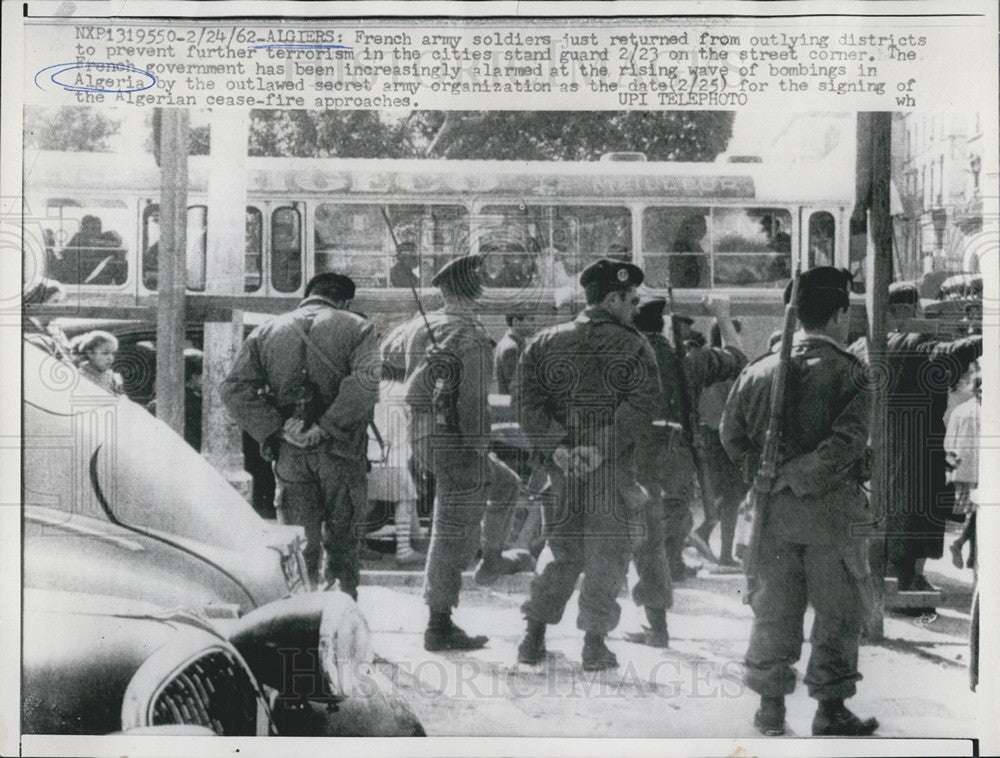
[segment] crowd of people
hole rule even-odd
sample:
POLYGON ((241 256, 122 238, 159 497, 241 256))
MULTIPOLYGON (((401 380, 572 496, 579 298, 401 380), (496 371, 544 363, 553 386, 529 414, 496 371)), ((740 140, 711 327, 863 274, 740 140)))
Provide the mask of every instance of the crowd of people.
MULTIPOLYGON (((300 305, 253 330, 220 390, 226 407, 275 468, 280 518, 307 530, 306 562, 313 582, 358 596, 364 518, 371 498, 393 502, 398 561, 425 567, 424 596, 429 613, 423 644, 430 651, 473 650, 489 643, 486 634, 468 633, 451 619, 460 599, 462 571, 478 560, 474 581, 488 586, 502 574, 534 569, 542 545, 548 546, 521 609, 527 626, 516 657, 525 666, 544 662, 546 626, 559 622, 580 578, 577 625, 583 633, 582 669, 593 672, 619 666, 605 639, 620 620, 619 596, 633 561, 638 575, 631 599, 644 608, 648 625, 626 633, 628 641, 669 648, 668 618, 674 586, 696 571, 683 560, 684 544, 693 545, 722 569, 740 570, 736 512, 754 480, 767 433, 770 391, 781 360, 780 339, 749 363, 725 297, 707 297, 703 305, 714 320, 710 340, 699 339, 690 319, 668 312, 664 299, 639 300, 644 271, 624 259, 600 258, 579 275, 587 306, 573 320, 541 326, 531 314, 511 313, 506 335, 494 346, 477 314, 483 290, 482 257, 473 255, 451 261, 433 277, 445 306, 399 325, 379 340, 371 321, 350 309, 356 288, 349 276, 321 273, 309 282, 300 305), (414 551, 410 539, 421 535, 416 502, 430 484, 434 499, 427 555, 414 551), (369 478, 369 430, 373 420, 382 451, 381 476, 369 478), (496 424, 489 393, 510 396, 509 423, 496 424), (696 490, 704 507, 702 522, 695 528, 692 507, 696 490), (722 529, 718 556, 708 544, 716 525, 722 529), (675 322, 674 341, 664 336, 667 316, 675 322), (505 550, 516 536, 520 550, 505 550)), ((791 342, 777 472, 767 495, 767 516, 759 526, 760 549, 748 576, 754 621, 746 657, 746 684, 762 698, 754 723, 766 736, 785 733, 784 698, 794 690, 806 605, 816 610, 805 686, 818 705, 812 728, 816 735, 868 735, 878 722, 857 717, 843 703, 856 692, 860 633, 869 609, 869 534, 883 532, 887 570, 902 592, 927 590, 923 561, 944 555, 945 522, 964 519, 964 528, 948 550, 957 568, 976 565, 975 519, 981 382, 976 366, 983 340, 976 332, 949 341, 901 330, 920 308, 915 287, 900 283, 890 288, 890 333, 885 356, 872 357, 860 342, 848 347, 850 272, 822 266, 798 275, 798 328, 791 342), (889 381, 889 494, 885 523, 877 524, 864 489, 870 461, 869 423, 872 375, 889 381), (967 400, 948 410, 961 382, 968 384, 967 400), (886 371, 865 369, 878 360, 886 371)), ((122 379, 112 368, 118 341, 107 332, 90 332, 74 339, 70 351, 82 374, 112 392, 122 392, 122 379)))

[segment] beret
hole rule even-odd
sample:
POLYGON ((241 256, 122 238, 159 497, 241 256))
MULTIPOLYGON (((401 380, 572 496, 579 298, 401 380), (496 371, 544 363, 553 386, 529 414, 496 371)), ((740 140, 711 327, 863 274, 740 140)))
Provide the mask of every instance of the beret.
POLYGON ((602 258, 587 266, 581 273, 579 282, 583 287, 592 284, 599 284, 613 289, 638 286, 642 283, 644 276, 642 269, 635 265, 625 261, 602 258))
MULTIPOLYGON (((799 274, 799 300, 805 297, 807 293, 827 290, 849 292, 853 276, 848 270, 827 266, 820 266, 808 270, 799 274)), ((789 303, 793 281, 790 281, 785 289, 783 299, 785 304, 789 303)))
POLYGON ((910 282, 894 282, 890 284, 888 291, 888 305, 912 305, 919 303, 919 291, 916 285, 910 282))
POLYGON ((479 272, 483 258, 479 255, 468 255, 453 260, 444 265, 434 276, 431 281, 432 285, 454 291, 471 295, 478 294, 482 289, 482 283, 479 272))

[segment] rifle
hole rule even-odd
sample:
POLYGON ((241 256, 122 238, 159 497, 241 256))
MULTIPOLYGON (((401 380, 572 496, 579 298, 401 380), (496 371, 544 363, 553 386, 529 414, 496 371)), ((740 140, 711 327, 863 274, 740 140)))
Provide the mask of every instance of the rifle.
MULTIPOLYGON (((671 321, 671 329, 676 358, 673 362, 677 389, 680 420, 684 439, 691 455, 697 481, 701 490, 703 502, 712 496, 704 471, 702 451, 702 440, 698 430, 698 415, 697 408, 692 400, 684 368, 684 346, 679 322, 675 317, 675 310, 672 283, 668 275, 667 285, 668 309, 671 321)), ((714 560, 714 556, 705 556, 714 560)))
POLYGON ((744 559, 748 590, 744 601, 749 602, 751 593, 756 585, 756 570, 759 557, 761 537, 768 515, 768 501, 776 478, 780 443, 780 429, 783 417, 792 341, 797 319, 797 297, 799 289, 800 277, 796 274, 793 281, 789 303, 785 308, 779 359, 770 387, 769 414, 758 469, 747 497, 745 518, 749 523, 750 534, 744 559))
MULTIPOLYGON (((433 348, 433 352, 437 357, 436 366, 429 366, 429 376, 433 379, 432 404, 437 422, 448 432, 458 433, 460 429, 458 420, 457 397, 457 387, 458 367, 454 366, 455 359, 449 360, 436 339, 415 287, 411 282, 410 289, 433 348), (452 380, 446 382, 446 377, 452 380)), ((394 250, 398 251, 399 244, 390 218, 384 205, 379 207, 393 243, 394 250)))

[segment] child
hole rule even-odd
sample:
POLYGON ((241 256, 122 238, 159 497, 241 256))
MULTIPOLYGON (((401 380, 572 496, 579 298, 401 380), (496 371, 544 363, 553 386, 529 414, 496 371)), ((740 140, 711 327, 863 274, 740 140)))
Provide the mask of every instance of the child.
POLYGON ((959 537, 949 547, 954 565, 958 568, 975 566, 975 542, 976 506, 971 497, 971 491, 977 488, 978 480, 978 449, 980 429, 981 395, 982 377, 977 374, 973 380, 973 397, 956 408, 949 418, 944 443, 947 462, 951 469, 950 477, 955 489, 955 511, 967 515, 966 523, 959 537), (966 542, 970 542, 970 553, 968 562, 963 564, 962 549, 966 542))
POLYGON ((104 331, 96 330, 80 335, 72 341, 72 353, 82 375, 99 386, 114 394, 122 394, 124 390, 123 378, 111 369, 118 346, 118 341, 113 335, 104 331))

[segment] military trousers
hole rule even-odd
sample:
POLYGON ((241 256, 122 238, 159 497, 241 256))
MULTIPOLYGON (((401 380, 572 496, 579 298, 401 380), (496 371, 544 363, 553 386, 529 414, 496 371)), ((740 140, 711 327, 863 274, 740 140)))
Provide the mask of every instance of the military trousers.
POLYGON ((866 610, 867 584, 867 565, 861 540, 846 544, 803 544, 771 539, 765 534, 762 542, 756 584, 749 600, 755 616, 745 662, 746 684, 761 696, 776 697, 790 694, 795 686, 794 664, 800 657, 803 640, 803 619, 808 604, 813 606, 815 617, 810 637, 812 649, 804 680, 810 695, 819 700, 851 697, 861 676, 858 670, 858 647, 866 610))
POLYGON ((693 488, 693 469, 689 449, 676 427, 654 427, 651 444, 636 451, 637 478, 650 495, 644 513, 644 528, 636 541, 633 557, 639 579, 632 591, 632 599, 636 604, 652 608, 667 609, 673 606, 671 566, 680 560, 685 541, 693 523, 689 502, 693 488))
POLYGON ((446 610, 458 606, 462 571, 467 568, 481 546, 484 554, 502 551, 513 508, 517 501, 521 481, 515 472, 494 455, 463 443, 452 435, 431 435, 412 440, 414 458, 419 469, 435 475, 435 499, 424 586, 424 599, 432 610, 446 610))
POLYGON ((284 523, 304 526, 308 542, 304 554, 311 580, 316 584, 339 580, 341 589, 356 599, 360 575, 360 546, 364 513, 367 505, 366 465, 364 461, 344 457, 336 453, 331 443, 325 442, 308 449, 301 449, 282 440, 274 469, 279 491, 278 507, 284 523))
POLYGON ((528 598, 521 608, 527 620, 552 624, 559 623, 581 573, 583 580, 579 596, 577 626, 583 631, 605 635, 616 627, 620 618, 619 594, 625 585, 635 531, 643 517, 641 513, 630 512, 619 492, 619 474, 632 480, 631 471, 627 474, 608 461, 586 476, 566 478, 557 468, 550 469, 554 492, 543 501, 544 527, 552 558, 531 582, 528 598))

